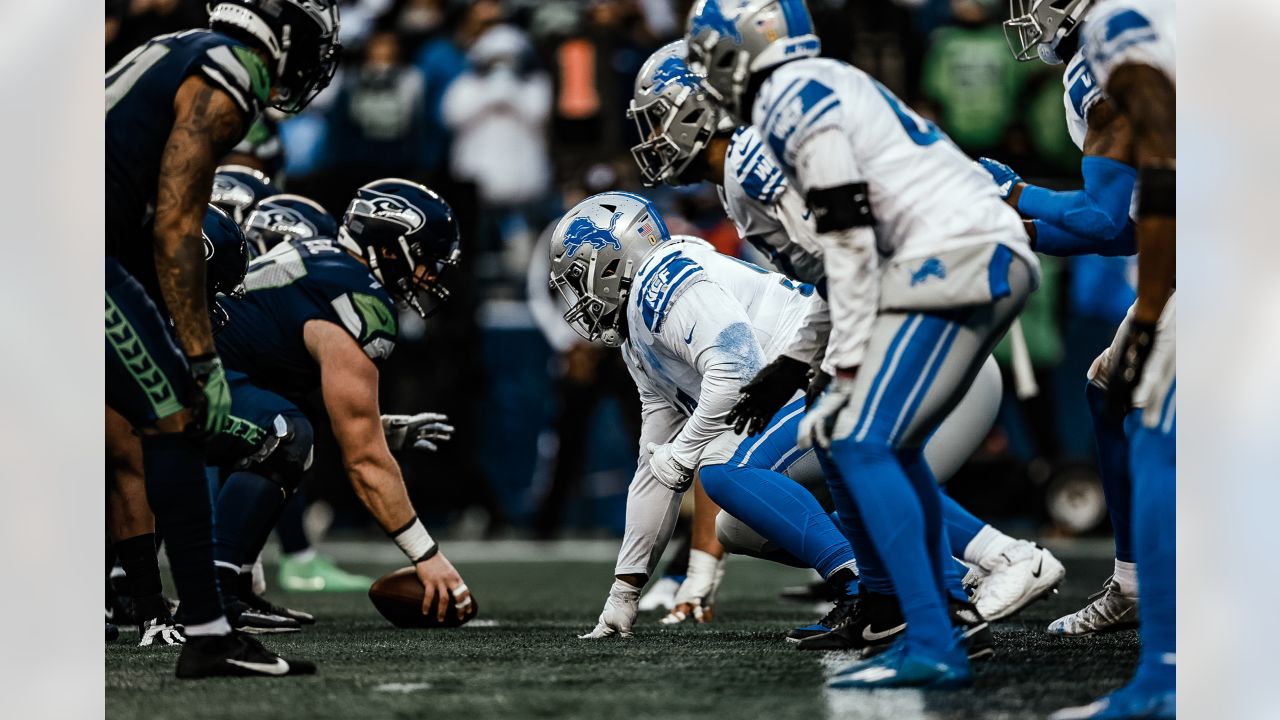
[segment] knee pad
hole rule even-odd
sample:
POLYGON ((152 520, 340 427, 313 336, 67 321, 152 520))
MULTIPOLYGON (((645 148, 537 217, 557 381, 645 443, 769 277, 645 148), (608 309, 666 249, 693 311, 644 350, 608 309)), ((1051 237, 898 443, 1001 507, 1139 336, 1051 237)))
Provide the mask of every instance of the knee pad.
POLYGON ((716 535, 718 540, 725 549, 732 553, 756 557, 763 557, 771 550, 777 550, 768 540, 741 521, 722 509, 716 517, 716 535))
POLYGON ((292 492, 300 482, 302 477, 312 464, 314 448, 314 432, 311 424, 305 416, 297 412, 287 412, 276 415, 272 422, 271 435, 264 443, 261 449, 242 463, 246 467, 255 467, 264 471, 280 482, 288 492, 292 492))

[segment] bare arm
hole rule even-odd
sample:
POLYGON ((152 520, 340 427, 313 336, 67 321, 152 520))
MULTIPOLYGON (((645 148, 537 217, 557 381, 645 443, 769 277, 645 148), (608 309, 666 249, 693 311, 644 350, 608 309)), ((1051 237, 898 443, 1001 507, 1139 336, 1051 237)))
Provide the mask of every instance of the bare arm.
MULTIPOLYGON (((304 341, 309 352, 320 365, 322 395, 347 472, 357 496, 386 532, 390 533, 409 525, 416 515, 407 493, 399 466, 391 454, 382 427, 378 402, 378 370, 351 336, 336 324, 312 319, 304 326, 304 341)), ((424 585, 423 614, 435 613, 442 622, 448 607, 447 597, 452 594, 459 619, 471 611, 469 594, 460 576, 442 552, 415 563, 416 573, 424 585)))
MULTIPOLYGON (((1176 89, 1164 73, 1149 65, 1133 63, 1116 68, 1108 81, 1107 91, 1132 125, 1136 160, 1140 173, 1147 170, 1173 170, 1176 166, 1176 89)), ((1176 263, 1176 222, 1175 217, 1145 213, 1140 210, 1137 231, 1137 240, 1139 256, 1138 295, 1134 318, 1140 322, 1154 323, 1159 317, 1175 285, 1176 263)))
POLYGON ((183 82, 174 101, 175 121, 162 155, 155 213, 155 241, 154 258, 161 293, 174 323, 179 342, 186 354, 193 357, 215 352, 206 302, 204 253, 201 228, 217 161, 243 136, 244 130, 241 113, 232 98, 200 77, 192 76, 183 82))

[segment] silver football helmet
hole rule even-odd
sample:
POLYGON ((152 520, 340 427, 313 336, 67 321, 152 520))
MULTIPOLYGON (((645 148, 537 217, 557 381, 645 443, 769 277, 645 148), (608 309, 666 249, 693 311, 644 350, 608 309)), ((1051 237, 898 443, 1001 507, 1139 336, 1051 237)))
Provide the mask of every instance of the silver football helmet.
POLYGON ((751 109, 741 106, 750 79, 753 74, 790 60, 818 55, 822 46, 814 31, 811 18, 803 0, 700 0, 693 6, 688 19, 685 39, 688 44, 688 65, 696 73, 705 77, 703 83, 721 106, 740 122, 746 122, 751 109))
POLYGON ((1003 23, 1005 36, 1011 51, 1018 61, 1027 61, 1037 58, 1048 64, 1059 64, 1064 61, 1057 53, 1057 45, 1076 29, 1094 0, 1010 0, 1010 18, 1003 23))
POLYGON ((628 296, 637 271, 651 251, 671 239, 663 220, 649 200, 631 193, 612 191, 590 196, 577 204, 562 217, 553 232, 549 248, 551 288, 559 292, 568 306, 563 318, 586 340, 600 340, 609 347, 619 347, 623 341, 622 325, 628 296))
POLYGON ((725 117, 702 85, 700 77, 690 71, 685 61, 686 44, 682 39, 662 47, 650 56, 636 77, 633 97, 626 115, 635 122, 641 142, 631 149, 645 185, 651 187, 663 182, 678 184, 677 179, 704 148, 725 117))

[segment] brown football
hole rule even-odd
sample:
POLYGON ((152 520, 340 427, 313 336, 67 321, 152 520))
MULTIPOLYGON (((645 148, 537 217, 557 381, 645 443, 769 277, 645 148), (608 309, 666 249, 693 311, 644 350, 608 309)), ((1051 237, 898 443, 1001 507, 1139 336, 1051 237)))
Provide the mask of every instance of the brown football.
POLYGON ((478 605, 473 591, 470 611, 460 620, 454 610, 454 598, 447 596, 448 608, 444 622, 438 622, 435 611, 437 599, 432 604, 433 612, 427 615, 422 614, 422 606, 425 590, 413 567, 406 567, 387 574, 377 579, 369 589, 370 600, 380 614, 397 627, 406 628, 458 627, 477 616, 478 605))

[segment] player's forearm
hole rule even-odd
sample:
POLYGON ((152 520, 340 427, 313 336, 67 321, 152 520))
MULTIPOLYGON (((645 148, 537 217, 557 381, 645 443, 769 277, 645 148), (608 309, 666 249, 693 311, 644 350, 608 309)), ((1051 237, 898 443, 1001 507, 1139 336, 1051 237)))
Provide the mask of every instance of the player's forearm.
POLYGON ((832 322, 828 304, 820 300, 812 303, 809 311, 803 319, 792 341, 782 354, 810 365, 821 356, 827 346, 832 331, 832 322))
POLYGON ((659 482, 649 469, 647 454, 641 454, 636 474, 629 488, 626 507, 624 536, 615 567, 615 576, 639 587, 653 573, 674 530, 682 496, 659 482))
POLYGON ((828 296, 832 325, 826 360, 832 366, 838 369, 851 369, 861 365, 869 341, 879 299, 879 279, 874 246, 874 235, 868 227, 824 235, 824 262, 829 283, 828 296))
POLYGON ((1036 252, 1051 256, 1068 257, 1090 254, 1113 257, 1118 256, 1130 256, 1137 252, 1135 225, 1129 221, 1115 237, 1101 240, 1077 234, 1048 221, 1036 219, 1032 223, 1033 248, 1036 252))
POLYGON ((1128 214, 1137 173, 1133 167, 1104 157, 1086 157, 1082 162, 1082 173, 1085 181, 1083 189, 1072 191, 1054 191, 1025 183, 1017 196, 1017 209, 1026 217, 1048 221, 1074 234, 1101 242, 1113 241, 1128 225, 1128 214))
POLYGON ((357 496, 385 531, 390 532, 402 527, 414 517, 415 512, 408 496, 399 467, 388 451, 384 456, 380 454, 370 454, 347 463, 347 472, 357 496))
MULTIPOLYGON (((673 456, 684 466, 691 469, 697 465, 705 448, 711 441, 732 428, 726 423, 725 418, 738 400, 742 386, 760 370, 760 366, 748 367, 741 358, 724 353, 703 365, 701 386, 697 406, 672 442, 673 456)), ((745 332, 750 333, 749 328, 744 328, 745 332)))
POLYGON ((198 234, 157 242, 154 255, 159 286, 168 311, 173 320, 175 332, 182 349, 190 358, 215 352, 207 305, 205 285, 205 264, 202 235, 198 234))
POLYGON ((1154 323, 1158 320, 1175 286, 1176 266, 1176 223, 1173 217, 1151 217, 1140 220, 1138 226, 1138 249, 1139 253, 1137 298, 1134 310, 1134 317, 1138 322, 1154 323))

